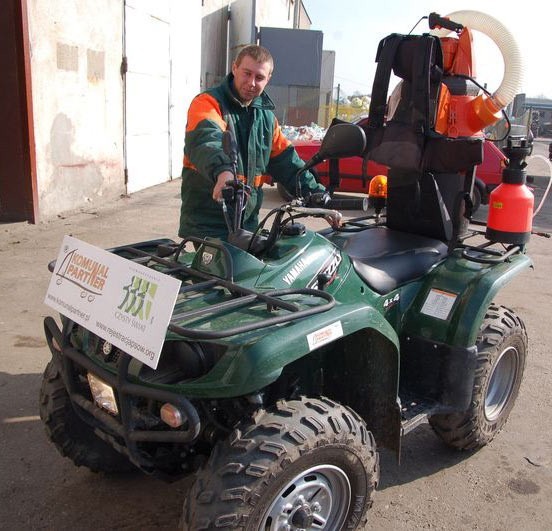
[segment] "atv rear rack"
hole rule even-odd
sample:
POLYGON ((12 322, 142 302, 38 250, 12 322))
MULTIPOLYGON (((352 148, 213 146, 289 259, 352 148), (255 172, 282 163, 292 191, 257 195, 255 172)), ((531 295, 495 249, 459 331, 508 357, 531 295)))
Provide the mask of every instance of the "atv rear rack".
POLYGON ((486 242, 477 246, 459 245, 462 250, 462 256, 463 258, 474 262, 486 264, 495 264, 508 261, 510 257, 516 254, 522 253, 524 249, 519 245, 513 245, 509 246, 504 250, 493 248, 491 247, 497 243, 495 242, 486 242))
POLYGON ((335 301, 333 296, 321 290, 306 288, 269 290, 263 291, 248 288, 234 282, 233 277, 232 257, 224 245, 218 242, 192 238, 188 238, 178 245, 167 245, 166 241, 162 242, 164 256, 147 252, 144 245, 136 246, 132 245, 114 248, 109 251, 142 265, 155 269, 163 273, 176 276, 183 282, 178 296, 182 303, 182 298, 197 302, 199 298, 197 294, 220 293, 224 289, 230 296, 226 300, 214 304, 196 305, 188 310, 174 312, 168 328, 172 333, 192 339, 219 339, 289 322, 327 311, 334 307, 335 301), (226 262, 226 278, 220 278, 208 273, 200 271, 176 260, 187 241, 210 246, 222 252, 226 262), (209 319, 210 324, 236 310, 259 310, 259 306, 266 306, 266 313, 285 312, 278 315, 263 317, 244 324, 218 330, 207 330, 189 325, 192 321, 209 319), (174 259, 167 259, 172 254, 174 259))
MULTIPOLYGON (((464 243, 467 239, 478 236, 486 237, 485 231, 478 229, 471 229, 467 235, 462 238, 456 245, 455 248, 460 249, 462 258, 473 262, 485 264, 496 264, 509 261, 512 256, 524 253, 524 245, 512 244, 509 245, 498 242, 486 240, 478 245, 472 245, 464 243)), ((470 222, 474 225, 486 226, 485 223, 473 220, 470 222)))

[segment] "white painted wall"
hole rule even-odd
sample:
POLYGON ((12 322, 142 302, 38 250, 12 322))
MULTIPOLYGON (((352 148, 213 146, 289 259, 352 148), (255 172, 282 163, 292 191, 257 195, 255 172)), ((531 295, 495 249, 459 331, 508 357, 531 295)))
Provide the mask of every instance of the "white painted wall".
POLYGON ((257 1, 256 16, 256 22, 257 26, 289 28, 293 28, 294 8, 294 3, 290 2, 290 0, 276 0, 268 1, 257 1))
MULTIPOLYGON (((120 71, 123 54, 124 0, 28 0, 29 33, 36 151, 37 181, 40 219, 48 219, 60 213, 81 208, 125 192, 124 171, 124 120, 123 79, 120 71)), ((202 46, 219 54, 223 35, 202 35, 202 19, 211 12, 215 14, 232 2, 234 9, 234 22, 231 26, 231 41, 237 45, 252 42, 251 16, 255 12, 255 26, 272 25, 291 27, 293 20, 292 4, 286 0, 139 0, 126 0, 135 11, 158 10, 159 20, 169 29, 158 38, 143 36, 143 48, 156 52, 129 58, 129 69, 140 70, 144 62, 161 72, 168 94, 153 96, 144 77, 139 90, 129 95, 138 105, 140 112, 127 116, 135 130, 148 134, 159 130, 161 121, 166 125, 156 150, 169 153, 163 162, 147 159, 148 152, 154 151, 154 140, 145 140, 127 152, 127 163, 136 167, 148 163, 146 170, 128 191, 135 191, 179 176, 181 171, 186 114, 190 101, 200 90, 202 46), (168 56, 167 62, 155 60, 160 49, 168 56)), ((140 31, 131 37, 140 44, 140 31)))
MULTIPOLYGON (((37 179, 40 218, 44 220, 65 212, 89 206, 106 198, 115 197, 126 191, 124 179, 124 122, 123 79, 120 71, 123 54, 123 20, 124 0, 96 0, 92 2, 80 0, 28 0, 36 153, 37 179)), ((128 0, 136 15, 149 8, 152 32, 149 36, 141 33, 143 18, 135 17, 130 37, 137 52, 129 58, 129 67, 139 78, 129 96, 134 111, 126 117, 135 135, 128 150, 127 164, 142 171, 127 191, 131 192, 180 176, 187 109, 191 100, 200 91, 201 22, 201 0, 128 0), (165 153, 162 159, 150 155, 157 152, 165 153), (150 71, 159 74, 156 80, 149 76, 150 71)))
POLYGON ((71 0, 50 0, 46 2, 35 0, 28 3, 37 173, 37 185, 39 196, 39 210, 41 219, 50 218, 61 212, 85 206, 104 197, 113 196, 124 191, 122 130, 123 124, 122 85, 120 70, 122 51, 122 4, 111 0, 97 0, 93 2, 75 2, 71 0))

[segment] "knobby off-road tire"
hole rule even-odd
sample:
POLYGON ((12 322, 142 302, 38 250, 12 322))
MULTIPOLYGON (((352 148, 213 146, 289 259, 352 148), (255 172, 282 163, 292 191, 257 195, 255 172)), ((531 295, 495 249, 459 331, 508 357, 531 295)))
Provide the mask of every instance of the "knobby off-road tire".
POLYGON ((218 444, 206 465, 199 473, 189 495, 184 504, 183 530, 234 529, 254 531, 309 529, 322 529, 336 531, 343 528, 362 529, 379 477, 379 463, 374 440, 361 418, 351 410, 325 398, 313 399, 303 397, 299 400, 281 401, 271 410, 262 410, 235 430, 228 439, 218 444))
POLYGON ((449 446, 464 450, 474 450, 488 444, 502 428, 506 422, 518 395, 526 360, 527 336, 524 324, 512 310, 492 304, 487 312, 477 339, 477 366, 470 407, 466 412, 443 415, 430 416, 429 422, 436 433, 449 446))
POLYGON ((482 201, 482 193, 480 189, 477 184, 474 184, 473 191, 473 195, 472 202, 473 200, 472 214, 475 214, 479 209, 481 205, 482 201))
POLYGON ((62 456, 67 457, 77 466, 84 466, 95 472, 103 472, 110 473, 130 471, 135 469, 128 459, 117 452, 101 439, 95 435, 91 428, 77 416, 74 410, 60 374, 54 362, 50 360, 44 372, 40 393, 40 416, 45 426, 47 436, 55 445, 62 456))

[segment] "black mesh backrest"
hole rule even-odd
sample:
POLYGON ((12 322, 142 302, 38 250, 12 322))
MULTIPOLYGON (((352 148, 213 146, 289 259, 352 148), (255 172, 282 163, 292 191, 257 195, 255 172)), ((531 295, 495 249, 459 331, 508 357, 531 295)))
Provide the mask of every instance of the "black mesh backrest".
MULTIPOLYGON (((432 35, 407 35, 391 34, 380 42, 376 59, 378 64, 373 86, 369 117, 365 126, 367 141, 366 157, 389 167, 388 188, 387 224, 390 228, 433 238, 449 243, 458 233, 458 227, 465 222, 462 218, 465 183, 463 172, 467 172, 482 161, 482 140, 472 138, 449 138, 435 131, 436 114, 443 80, 443 57, 440 40, 432 35), (400 98, 391 116, 388 115, 388 91, 391 72, 401 78, 400 98)), ((452 94, 470 93, 468 85, 464 80, 459 83, 455 81, 449 81, 452 94)))
POLYGON ((443 55, 439 39, 435 36, 425 35, 420 36, 410 35, 391 34, 379 43, 376 59, 378 65, 373 85, 368 126, 373 129, 382 127, 386 119, 389 84, 391 72, 403 80, 409 94, 408 101, 404 103, 412 110, 410 121, 414 124, 423 123, 427 132, 433 123, 436 104, 443 72, 443 55))

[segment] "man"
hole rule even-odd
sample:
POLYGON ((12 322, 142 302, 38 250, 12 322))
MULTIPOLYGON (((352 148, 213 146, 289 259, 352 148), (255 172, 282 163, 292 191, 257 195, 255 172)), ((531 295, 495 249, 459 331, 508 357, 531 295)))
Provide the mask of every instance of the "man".
MULTIPOLYGON (((212 237, 226 239, 228 232, 220 203, 225 182, 233 179, 231 160, 222 150, 222 134, 227 129, 233 132, 238 146, 238 178, 246 182, 252 189, 243 214, 243 229, 254 231, 258 224, 258 215, 263 196, 262 185, 268 176, 281 183, 290 191, 295 191, 296 172, 304 165, 289 140, 285 138, 273 112, 274 105, 264 90, 270 79, 273 69, 273 59, 269 51, 258 45, 250 45, 241 50, 232 66, 232 71, 219 86, 208 90, 195 97, 189 108, 185 140, 181 195, 182 199, 179 236, 212 237)), ((301 186, 304 195, 324 191, 324 187, 316 183, 309 171, 301 176, 301 186)))

